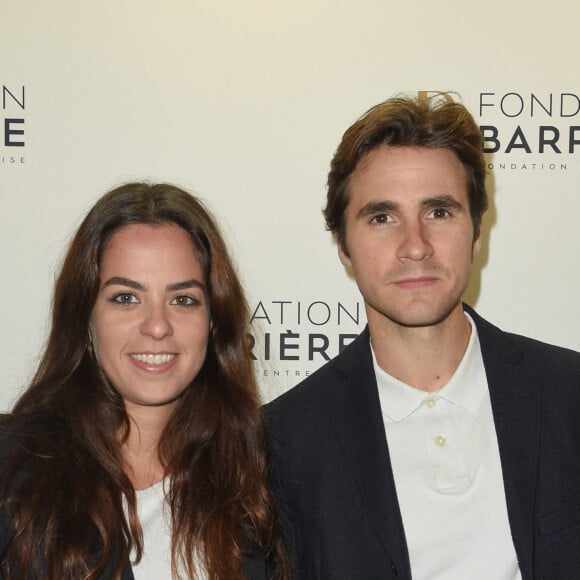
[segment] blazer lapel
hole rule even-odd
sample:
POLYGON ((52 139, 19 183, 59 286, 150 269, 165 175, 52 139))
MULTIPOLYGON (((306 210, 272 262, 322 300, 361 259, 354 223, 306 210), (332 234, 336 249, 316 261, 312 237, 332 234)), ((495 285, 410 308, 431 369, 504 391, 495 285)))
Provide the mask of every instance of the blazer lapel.
POLYGON ((333 389, 336 404, 333 406, 336 431, 344 450, 371 523, 397 569, 398 574, 402 577, 410 577, 410 564, 404 532, 390 461, 370 349, 368 327, 351 347, 345 351, 337 370, 342 374, 342 379, 333 389))
POLYGON ((520 353, 515 349, 509 335, 491 325, 469 310, 477 325, 489 389, 500 455, 510 527, 523 578, 532 578, 534 525, 534 505, 539 449, 540 396, 538 388, 538 377, 527 372, 520 353))

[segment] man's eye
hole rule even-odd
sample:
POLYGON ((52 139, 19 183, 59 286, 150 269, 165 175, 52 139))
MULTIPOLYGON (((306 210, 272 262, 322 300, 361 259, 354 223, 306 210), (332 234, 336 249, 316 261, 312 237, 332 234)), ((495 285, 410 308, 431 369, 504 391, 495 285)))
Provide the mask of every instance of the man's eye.
POLYGON ((390 214, 380 214, 373 216, 373 217, 371 221, 372 223, 383 224, 389 223, 393 219, 388 215, 390 214))
POLYGON ((451 215, 449 211, 449 210, 442 208, 437 208, 432 210, 431 215, 434 218, 445 218, 451 215))
POLYGON ((112 299, 115 302, 119 304, 124 304, 122 305, 128 304, 137 303, 138 301, 136 297, 133 294, 129 293, 120 293, 115 295, 112 299))

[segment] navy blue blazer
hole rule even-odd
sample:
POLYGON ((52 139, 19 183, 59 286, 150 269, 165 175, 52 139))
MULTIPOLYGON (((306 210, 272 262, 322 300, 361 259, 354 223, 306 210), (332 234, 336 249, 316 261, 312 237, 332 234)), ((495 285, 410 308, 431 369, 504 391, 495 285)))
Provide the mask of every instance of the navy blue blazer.
MULTIPOLYGON (((292 549, 297 580, 364 580, 411 579, 408 551, 394 483, 370 350, 368 327, 342 353, 296 387, 265 407, 272 438, 272 477, 286 535, 292 549)), ((501 460, 509 522, 523 580, 578 580, 580 576, 580 353, 503 332, 466 307, 477 326, 488 383, 501 460)))

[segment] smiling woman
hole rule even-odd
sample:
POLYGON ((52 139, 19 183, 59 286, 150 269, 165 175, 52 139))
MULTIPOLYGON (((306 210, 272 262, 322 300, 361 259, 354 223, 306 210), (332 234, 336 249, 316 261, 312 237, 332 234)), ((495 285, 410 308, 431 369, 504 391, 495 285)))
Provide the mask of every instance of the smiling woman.
POLYGON ((205 359, 209 332, 209 309, 205 286, 205 276, 188 234, 178 226, 164 225, 135 224, 127 226, 114 233, 105 248, 101 261, 101 287, 94 306, 91 327, 94 351, 100 366, 123 398, 125 406, 132 418, 139 414, 143 406, 154 406, 163 426, 183 392, 199 373, 205 359))
POLYGON ((286 566, 266 477, 266 445, 247 337, 248 313, 243 292, 215 222, 198 200, 172 185, 127 184, 105 195, 89 212, 71 244, 55 287, 52 328, 44 356, 34 379, 10 413, 0 420, 0 453, 2 458, 0 530, 1 576, 9 578, 91 579, 176 578, 243 579, 287 578, 286 566))

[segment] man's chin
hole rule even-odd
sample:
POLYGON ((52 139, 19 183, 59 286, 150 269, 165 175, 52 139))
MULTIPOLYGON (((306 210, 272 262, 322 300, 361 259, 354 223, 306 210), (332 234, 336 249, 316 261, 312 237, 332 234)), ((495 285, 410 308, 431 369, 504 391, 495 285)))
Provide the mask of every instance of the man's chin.
POLYGON ((407 328, 427 328, 441 325, 447 321, 458 308, 461 308, 461 302, 451 305, 442 305, 436 308, 432 306, 417 306, 396 311, 390 310, 383 312, 384 316, 399 326, 407 328))

